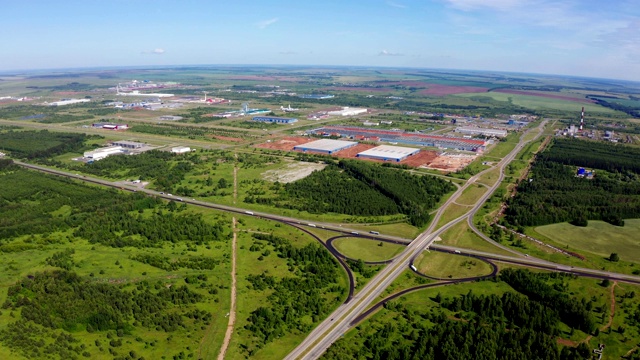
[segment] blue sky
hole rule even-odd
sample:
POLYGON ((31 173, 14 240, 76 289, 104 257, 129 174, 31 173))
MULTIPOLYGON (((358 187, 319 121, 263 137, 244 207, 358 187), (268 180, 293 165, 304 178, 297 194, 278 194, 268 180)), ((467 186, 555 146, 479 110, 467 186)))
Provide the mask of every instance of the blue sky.
POLYGON ((8 70, 108 66, 207 64, 255 64, 348 65, 486 70, 559 74, 623 79, 640 81, 640 4, 635 0, 393 0, 252 1, 138 0, 24 1, 0 0, 0 22, 3 30, 0 36, 0 71, 8 70))

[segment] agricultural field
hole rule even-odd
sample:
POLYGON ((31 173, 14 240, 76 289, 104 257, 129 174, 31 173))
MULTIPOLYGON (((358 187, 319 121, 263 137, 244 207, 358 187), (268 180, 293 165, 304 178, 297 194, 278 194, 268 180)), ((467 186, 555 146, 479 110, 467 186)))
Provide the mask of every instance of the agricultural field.
POLYGON ((624 227, 615 226, 603 221, 590 221, 586 227, 575 226, 568 223, 560 223, 535 227, 535 231, 554 241, 562 246, 569 246, 579 252, 589 252, 607 258, 613 253, 617 253, 621 260, 629 262, 640 262, 640 243, 638 243, 638 234, 640 234, 640 219, 626 219, 624 227))

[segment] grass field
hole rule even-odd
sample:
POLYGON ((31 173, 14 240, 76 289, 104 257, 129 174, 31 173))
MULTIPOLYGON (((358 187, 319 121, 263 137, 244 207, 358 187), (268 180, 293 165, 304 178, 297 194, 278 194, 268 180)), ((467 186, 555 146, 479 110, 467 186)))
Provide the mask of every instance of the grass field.
POLYGON ((463 215, 472 209, 470 206, 465 206, 456 204, 452 202, 446 209, 439 221, 436 228, 439 228, 451 221, 463 215))
POLYGON ((460 222, 445 232, 440 236, 442 240, 441 243, 444 245, 449 245, 459 247, 491 252, 496 254, 513 255, 489 243, 478 236, 467 226, 466 222, 460 222))
POLYGON ((555 224, 536 227, 535 231, 551 239, 560 244, 567 245, 576 249, 590 252, 607 258, 612 253, 618 253, 621 260, 635 262, 640 262, 640 219, 627 219, 624 227, 614 226, 602 221, 589 221, 588 227, 579 227, 564 223, 555 224))
POLYGON ((476 184, 470 186, 464 190, 462 194, 456 199, 455 203, 462 205, 474 205, 481 196, 486 193, 488 189, 484 186, 476 184))
POLYGON ((464 256, 438 252, 424 252, 419 255, 414 264, 420 272, 429 276, 440 278, 456 279, 484 275, 491 273, 491 268, 489 264, 477 259, 464 256))
POLYGON ((350 237, 348 238, 342 238, 333 242, 333 244, 339 252, 348 257, 355 259, 361 259, 364 261, 381 261, 390 259, 394 257, 405 249, 405 246, 395 244, 385 243, 354 237, 350 237))
POLYGON ((509 103, 517 106, 521 106, 533 110, 549 110, 572 111, 579 112, 582 106, 584 106, 586 112, 611 114, 616 112, 610 109, 598 105, 592 104, 579 103, 565 100, 517 94, 513 94, 493 92, 477 94, 458 94, 454 96, 469 98, 478 98, 483 97, 490 98, 497 101, 509 103))
POLYGON ((477 182, 490 186, 494 185, 497 181, 499 177, 500 173, 500 171, 497 167, 496 169, 489 171, 481 176, 478 180, 477 182))

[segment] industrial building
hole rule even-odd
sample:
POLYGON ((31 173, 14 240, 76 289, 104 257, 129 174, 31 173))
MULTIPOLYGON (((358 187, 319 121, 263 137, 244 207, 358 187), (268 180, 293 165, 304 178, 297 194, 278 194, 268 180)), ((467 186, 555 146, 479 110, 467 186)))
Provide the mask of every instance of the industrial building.
POLYGON ((486 128, 474 127, 456 127, 455 132, 468 135, 481 135, 489 137, 497 137, 501 138, 507 136, 507 132, 506 130, 486 128))
POLYGON ((368 139, 377 139, 384 142, 443 148, 480 152, 484 151, 485 145, 485 141, 481 140, 467 139, 452 137, 430 135, 426 135, 418 132, 406 132, 398 130, 376 130, 369 128, 338 126, 326 126, 306 131, 308 134, 312 134, 328 136, 338 136, 346 138, 357 139, 363 138, 368 139))
POLYGON ((185 153, 189 153, 191 151, 190 147, 186 147, 182 146, 183 147, 173 147, 171 150, 172 153, 181 154, 185 153))
POLYGON ((328 111, 327 114, 333 116, 352 116, 367 113, 368 110, 365 108, 357 108, 343 107, 342 109, 338 110, 328 111))
POLYGON ((143 147, 146 145, 143 143, 136 142, 130 141, 123 140, 119 141, 116 141, 112 142, 112 145, 117 146, 128 149, 138 149, 143 147))
POLYGON ((101 148, 91 151, 85 152, 83 156, 91 161, 96 161, 107 157, 112 155, 124 153, 125 150, 120 146, 113 146, 109 147, 101 148))
POLYGON ((334 96, 336 95, 318 94, 303 94, 299 95, 300 98, 309 99, 328 99, 336 97, 334 96))
POLYGON ((305 152, 309 151, 328 154, 332 154, 339 151, 352 147, 358 144, 357 142, 353 142, 340 140, 324 139, 313 141, 308 143, 295 146, 293 150, 297 150, 305 152))
POLYGON ((379 160, 400 162, 410 156, 420 152, 420 150, 415 148, 402 147, 386 145, 381 145, 376 147, 362 152, 357 154, 356 157, 361 158, 375 159, 379 160))
POLYGON ((129 125, 125 124, 118 124, 110 123, 100 122, 98 123, 94 123, 93 122, 92 127, 96 128, 100 128, 110 130, 127 130, 129 125))
POLYGON ((61 106, 79 103, 90 102, 90 99, 62 99, 62 100, 54 102, 48 103, 49 106, 61 106))
POLYGON ((294 123, 298 121, 296 118, 289 118, 270 116, 256 116, 252 118, 253 121, 262 122, 276 123, 285 124, 289 124, 294 123))

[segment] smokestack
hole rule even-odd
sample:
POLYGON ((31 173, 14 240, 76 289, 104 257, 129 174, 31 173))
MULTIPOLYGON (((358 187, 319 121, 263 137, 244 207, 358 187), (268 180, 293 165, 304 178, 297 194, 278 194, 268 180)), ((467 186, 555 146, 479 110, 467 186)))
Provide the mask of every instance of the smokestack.
POLYGON ((582 131, 584 126, 584 107, 582 107, 581 116, 580 125, 579 130, 582 131))

